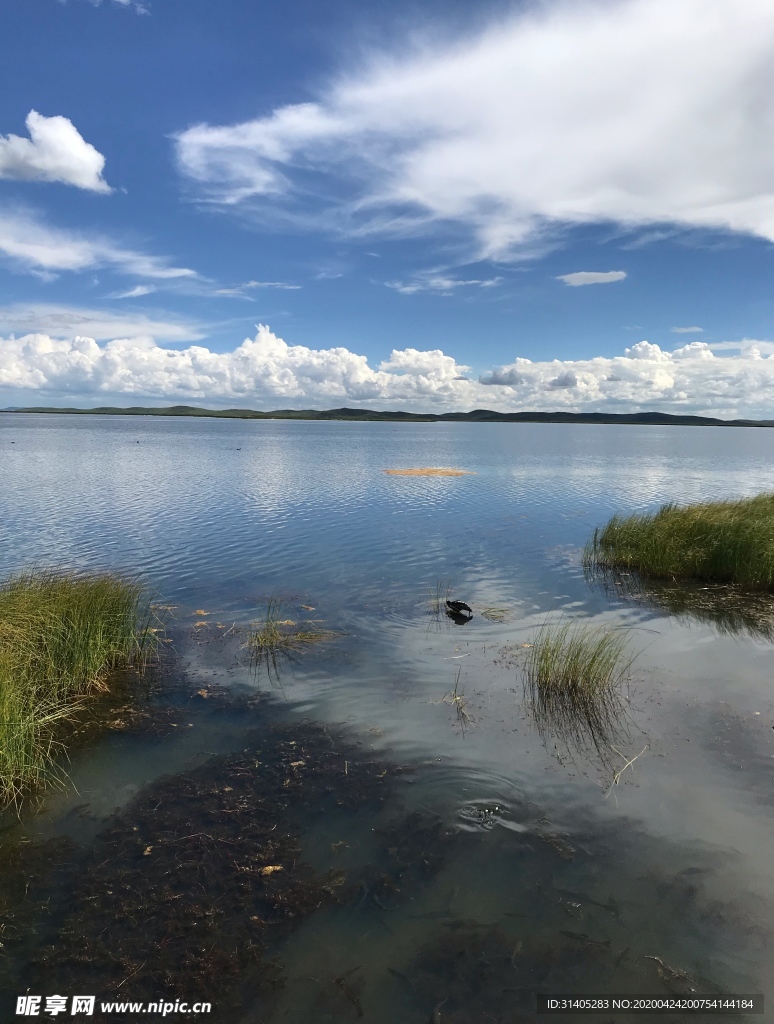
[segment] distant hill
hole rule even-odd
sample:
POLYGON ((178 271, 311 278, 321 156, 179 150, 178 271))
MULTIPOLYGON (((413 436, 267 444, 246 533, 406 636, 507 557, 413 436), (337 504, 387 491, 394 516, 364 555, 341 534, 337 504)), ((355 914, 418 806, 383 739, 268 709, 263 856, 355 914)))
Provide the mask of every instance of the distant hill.
POLYGON ((5 412, 86 415, 172 416, 223 418, 411 422, 505 422, 613 424, 774 427, 774 420, 725 420, 709 417, 649 412, 626 414, 602 413, 532 412, 504 413, 483 409, 466 412, 436 414, 342 408, 327 410, 277 410, 265 412, 245 409, 211 410, 193 406, 180 405, 160 408, 144 407, 103 407, 87 409, 48 407, 7 408, 5 412))

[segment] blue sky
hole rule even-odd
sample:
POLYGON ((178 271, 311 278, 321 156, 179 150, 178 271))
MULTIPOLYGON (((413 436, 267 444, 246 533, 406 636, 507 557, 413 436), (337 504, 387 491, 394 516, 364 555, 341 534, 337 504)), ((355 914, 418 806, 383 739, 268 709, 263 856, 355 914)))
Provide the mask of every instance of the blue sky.
POLYGON ((652 409, 774 417, 774 6, 767 0, 584 0, 466 5, 449 2, 256 3, 246 0, 2 0, 0 30, 0 404, 192 404, 262 408, 356 406, 414 409, 652 409))

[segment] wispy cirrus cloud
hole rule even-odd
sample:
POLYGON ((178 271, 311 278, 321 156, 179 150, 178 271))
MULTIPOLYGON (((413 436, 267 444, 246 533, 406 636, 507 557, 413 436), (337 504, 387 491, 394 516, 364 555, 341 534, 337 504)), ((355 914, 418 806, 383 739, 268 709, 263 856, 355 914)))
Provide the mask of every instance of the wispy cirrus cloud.
MULTIPOLYGON (((151 15, 150 4, 141 0, 111 0, 111 4, 117 7, 134 10, 139 15, 151 15)), ((102 6, 103 0, 87 0, 92 6, 97 7, 102 6)), ((67 0, 58 0, 62 5, 66 5, 67 0)))
MULTIPOLYGON (((0 307, 0 330, 24 335, 49 336, 56 341, 84 336, 100 341, 122 338, 151 338, 169 342, 197 341, 205 337, 205 327, 199 322, 167 313, 153 316, 53 303, 17 304, 0 307)), ((0 341, 0 353, 4 343, 0 341)))
POLYGON ((630 230, 648 227, 735 231, 774 240, 774 150, 770 98, 774 91, 774 5, 768 0, 628 0, 555 0, 497 19, 491 27, 453 42, 424 37, 397 52, 376 52, 356 69, 346 68, 311 102, 281 106, 249 121, 221 125, 197 124, 177 134, 175 142, 179 168, 199 200, 284 216, 288 222, 352 233, 416 234, 453 222, 470 231, 480 256, 505 258, 566 226, 610 222, 630 230))
POLYGON ((197 277, 196 271, 188 268, 171 265, 167 259, 124 247, 101 235, 54 227, 44 222, 32 211, 12 210, 0 207, 0 257, 13 269, 49 277, 65 272, 78 272, 106 267, 130 276, 162 280, 172 280, 197 277))
POLYGON ((484 279, 463 279, 452 277, 446 272, 429 271, 417 274, 411 279, 407 281, 384 281, 385 286, 395 290, 402 294, 410 295, 422 292, 436 293, 445 296, 452 295, 457 289, 474 287, 483 288, 490 288, 499 285, 504 279, 500 276, 484 279))
POLYGON ((627 275, 625 271, 592 272, 584 271, 580 271, 557 276, 557 280, 563 281, 567 285, 573 287, 602 284, 614 283, 626 279, 627 275))
POLYGON ((0 178, 42 182, 57 182, 100 193, 108 193, 112 191, 102 175, 106 159, 94 146, 86 142, 69 119, 62 116, 47 117, 31 109, 26 119, 29 139, 14 134, 0 135, 0 178))
POLYGON ((122 292, 115 293, 108 297, 119 299, 125 299, 143 297, 153 293, 157 290, 155 286, 145 285, 138 285, 130 289, 122 292))
MULTIPOLYGON (((0 388, 30 404, 78 395, 99 405, 106 396, 165 401, 175 400, 269 408, 323 408, 341 405, 435 411, 493 408, 502 411, 545 410, 630 412, 644 410, 756 418, 771 417, 770 397, 774 382, 774 342, 748 340, 733 342, 737 355, 719 357, 704 343, 694 342, 670 352, 643 340, 616 357, 534 361, 522 357, 474 381, 465 376, 469 368, 439 349, 424 351, 411 348, 396 350, 375 369, 365 357, 342 346, 324 349, 288 344, 265 326, 232 350, 218 353, 200 343, 171 350, 160 345, 143 329, 151 325, 137 320, 112 325, 128 329, 101 344, 94 336, 99 316, 86 310, 76 333, 74 311, 61 310, 68 326, 52 333, 39 331, 0 339, 0 388)), ((44 323, 38 310, 34 323, 44 323)))
POLYGON ((230 297, 251 299, 255 298, 250 293, 256 290, 266 289, 289 290, 301 290, 301 285, 279 281, 260 281, 250 280, 242 284, 230 287, 221 287, 215 288, 212 294, 223 297, 230 297))
POLYGON ((670 329, 672 333, 681 334, 699 333, 703 333, 704 329, 698 326, 689 326, 683 327, 675 326, 670 329))

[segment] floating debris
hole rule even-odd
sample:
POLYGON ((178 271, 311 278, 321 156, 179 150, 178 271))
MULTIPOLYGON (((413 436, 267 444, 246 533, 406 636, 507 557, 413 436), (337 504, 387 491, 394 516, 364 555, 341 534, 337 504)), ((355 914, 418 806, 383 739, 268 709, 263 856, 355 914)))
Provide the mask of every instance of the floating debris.
POLYGON ((611 946, 611 940, 598 940, 584 933, 576 932, 562 929, 561 934, 576 941, 587 945, 608 948, 611 946))
POLYGON ((579 904, 587 904, 604 910, 610 913, 617 919, 620 913, 620 907, 613 897, 610 897, 607 903, 603 903, 587 895, 587 894, 561 888, 554 887, 554 891, 564 897, 577 902, 579 904))
MULTIPOLYGON (((353 1006, 355 1009, 357 1018, 362 1018, 364 1014, 363 1008, 360 1000, 357 995, 347 983, 344 977, 336 977, 333 982, 353 1006)), ((360 969, 356 967, 350 974, 360 969)))
POLYGON ((696 984, 695 980, 683 970, 672 967, 663 961, 660 957, 651 955, 644 958, 655 961, 658 965, 657 969, 660 977, 665 980, 678 980, 696 984))
POLYGON ((487 619, 494 622, 505 622, 508 614, 508 608, 489 607, 484 609, 481 613, 482 616, 487 619))

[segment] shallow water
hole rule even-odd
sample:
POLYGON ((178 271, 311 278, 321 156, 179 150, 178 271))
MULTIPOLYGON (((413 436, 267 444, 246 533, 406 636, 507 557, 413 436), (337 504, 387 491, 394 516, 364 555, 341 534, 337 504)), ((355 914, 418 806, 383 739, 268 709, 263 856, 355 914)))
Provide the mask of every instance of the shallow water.
MULTIPOLYGON (((38 563, 141 570, 172 612, 170 666, 197 686, 244 684, 270 693, 270 716, 291 723, 307 718, 341 728, 388 763, 413 766, 380 809, 300 814, 303 856, 317 871, 340 870, 364 887, 361 896, 307 917, 277 945, 288 985, 271 997, 244 995, 236 1021, 352 1021, 423 1021, 436 1010, 444 1022, 530 1019, 534 991, 662 992, 695 990, 774 993, 772 820, 774 767, 774 648, 765 634, 715 624, 711 615, 671 614, 614 586, 589 586, 580 567, 580 550, 591 532, 613 512, 645 509, 661 503, 739 496, 774 489, 774 432, 758 429, 482 424, 313 423, 0 414, 0 570, 38 563), (625 729, 606 758, 537 732, 521 699, 524 645, 550 614, 631 627, 630 647, 637 652, 625 729), (284 599, 288 618, 311 617, 344 636, 281 667, 279 677, 251 670, 236 629, 261 615, 269 597, 284 599), (441 579, 475 611, 464 627, 432 615, 430 596, 441 579), (457 466, 475 475, 451 478, 389 476, 383 469, 426 465, 457 466), (425 844, 431 862, 424 873, 403 875, 401 849, 415 862, 425 844), (449 694, 464 693, 469 722, 458 720, 449 694), (381 874, 393 879, 394 891, 373 888, 381 874), (615 772, 638 756, 614 784, 615 772)), ((72 757, 70 792, 50 795, 38 813, 7 824, 4 843, 66 835, 87 849, 108 819, 162 774, 185 772, 241 745, 248 726, 239 713, 213 713, 199 700, 161 736, 113 733, 72 757)))

